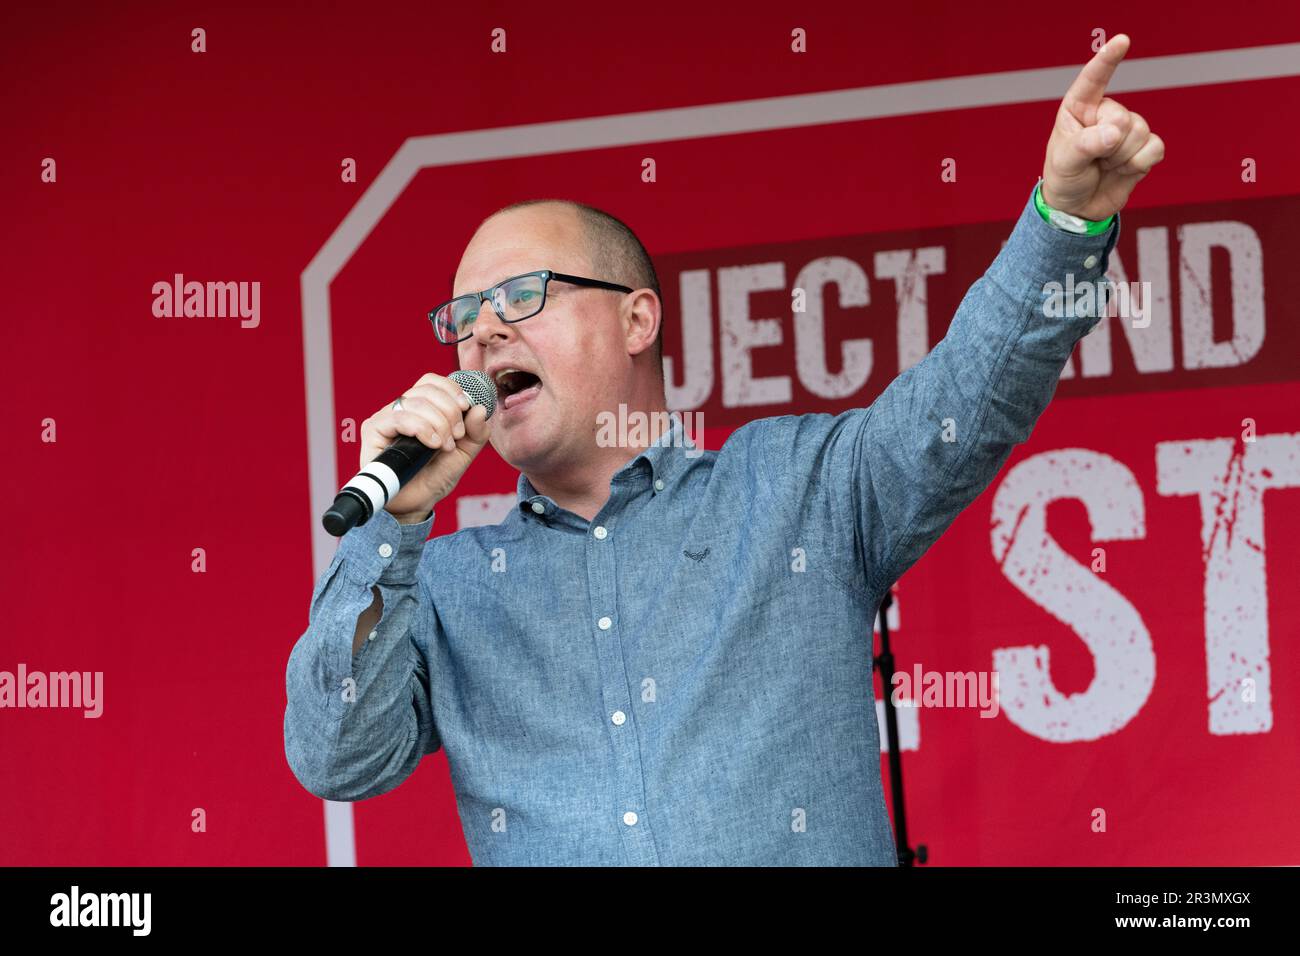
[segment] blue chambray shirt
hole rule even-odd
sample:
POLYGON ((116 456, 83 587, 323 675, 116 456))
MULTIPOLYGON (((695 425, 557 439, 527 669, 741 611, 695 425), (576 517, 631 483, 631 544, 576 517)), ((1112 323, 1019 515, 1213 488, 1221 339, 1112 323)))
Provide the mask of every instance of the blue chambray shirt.
POLYGON ((289 657, 284 731, 287 761, 304 788, 321 798, 356 802, 393 789, 440 746, 447 756, 465 838, 475 865, 898 865, 883 793, 872 677, 873 620, 883 594, 987 485, 1051 399, 1064 363, 1095 317, 1048 318, 1044 283, 1102 279, 1120 224, 1095 237, 1072 235, 1044 222, 1029 200, 1001 254, 967 292, 945 337, 924 360, 902 374, 866 409, 756 419, 734 431, 719 451, 690 448, 679 423, 612 477, 609 500, 590 523, 537 492, 521 474, 518 505, 501 523, 426 539, 436 518, 404 527, 385 511, 346 534, 313 591, 308 625, 289 657), (355 656, 351 653, 357 618, 372 602, 372 584, 382 592, 383 618, 355 656), (945 418, 955 423, 956 440, 944 441, 945 418))

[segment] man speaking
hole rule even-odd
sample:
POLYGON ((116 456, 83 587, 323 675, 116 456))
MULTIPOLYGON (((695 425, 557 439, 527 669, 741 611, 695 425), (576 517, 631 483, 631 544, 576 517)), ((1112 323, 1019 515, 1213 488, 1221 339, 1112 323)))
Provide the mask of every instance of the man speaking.
POLYGON ((653 266, 636 236, 615 218, 581 204, 550 200, 508 206, 481 223, 462 256, 450 300, 430 313, 438 340, 458 351, 459 365, 491 376, 500 396, 491 421, 446 377, 428 373, 362 424, 362 465, 402 434, 441 451, 367 523, 348 532, 312 594, 308 627, 292 650, 287 669, 286 756, 302 786, 321 798, 352 802, 387 792, 407 778, 424 755, 445 748, 467 845, 477 865, 897 865, 881 782, 871 666, 873 619, 884 594, 986 486, 1047 405, 1073 347, 1100 316, 1046 309, 1045 284, 1101 282, 1118 233, 1118 211, 1165 150, 1144 119, 1104 95, 1130 41, 1119 34, 1084 67, 1058 109, 1041 176, 1004 249, 964 296, 945 338, 865 409, 758 419, 736 430, 718 452, 687 448, 677 416, 640 446, 605 440, 601 422, 621 407, 657 422, 667 412, 660 350, 661 298, 653 266), (488 441, 520 474, 517 506, 500 524, 427 539, 441 503, 488 441))

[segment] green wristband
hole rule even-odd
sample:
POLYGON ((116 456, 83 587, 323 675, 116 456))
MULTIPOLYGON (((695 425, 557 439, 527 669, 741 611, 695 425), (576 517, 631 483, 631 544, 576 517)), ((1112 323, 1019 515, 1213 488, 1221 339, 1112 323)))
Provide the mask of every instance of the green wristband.
POLYGON ((1100 222, 1083 219, 1055 209, 1046 204, 1041 195, 1042 182, 1040 178, 1033 195, 1035 207, 1045 221, 1066 231, 1089 236, 1100 235, 1109 229, 1115 218, 1113 214, 1105 220, 1100 222))

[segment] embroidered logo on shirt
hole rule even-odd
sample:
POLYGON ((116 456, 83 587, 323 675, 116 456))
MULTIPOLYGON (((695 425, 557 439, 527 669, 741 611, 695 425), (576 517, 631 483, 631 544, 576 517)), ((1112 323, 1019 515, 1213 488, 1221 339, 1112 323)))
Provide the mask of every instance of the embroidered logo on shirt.
POLYGON ((706 547, 703 552, 694 552, 684 549, 683 554, 687 557, 697 562, 703 561, 701 560, 709 554, 710 549, 706 547))

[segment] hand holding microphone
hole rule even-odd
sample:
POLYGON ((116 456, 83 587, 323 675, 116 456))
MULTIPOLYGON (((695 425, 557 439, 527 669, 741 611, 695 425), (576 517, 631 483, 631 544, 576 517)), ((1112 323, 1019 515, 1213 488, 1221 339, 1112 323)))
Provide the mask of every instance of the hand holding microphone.
POLYGON ((437 502, 447 496, 488 441, 492 430, 488 421, 496 406, 496 388, 487 376, 478 371, 456 371, 449 378, 430 373, 423 376, 395 402, 385 406, 361 424, 360 472, 342 489, 322 522, 331 535, 340 536, 355 525, 364 524, 380 506, 404 524, 424 520, 437 502))

